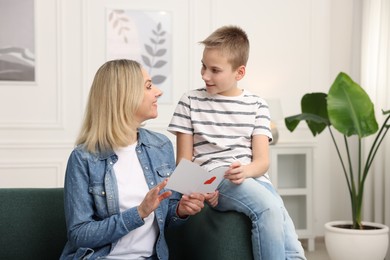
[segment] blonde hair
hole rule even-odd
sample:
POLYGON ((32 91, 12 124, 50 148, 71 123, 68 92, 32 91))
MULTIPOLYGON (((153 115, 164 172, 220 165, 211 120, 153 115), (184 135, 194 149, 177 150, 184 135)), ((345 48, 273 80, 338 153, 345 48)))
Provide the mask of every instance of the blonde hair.
POLYGON ((227 55, 228 61, 232 66, 233 70, 237 69, 238 67, 242 65, 246 66, 248 60, 250 47, 248 37, 245 31, 239 27, 235 26, 223 26, 215 31, 204 40, 199 43, 203 44, 207 48, 218 48, 227 55))
POLYGON ((144 93, 143 82, 143 76, 140 64, 135 61, 122 59, 109 61, 102 65, 98 70, 95 75, 90 91, 82 128, 76 141, 76 145, 83 144, 86 150, 92 152, 101 151, 105 151, 129 145, 137 136, 137 124, 133 118, 142 101, 144 93))

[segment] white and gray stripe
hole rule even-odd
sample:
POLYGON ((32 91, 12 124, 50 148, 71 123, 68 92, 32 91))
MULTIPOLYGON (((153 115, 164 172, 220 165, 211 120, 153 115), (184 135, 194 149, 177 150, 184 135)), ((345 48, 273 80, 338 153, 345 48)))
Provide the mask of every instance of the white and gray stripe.
POLYGON ((219 166, 229 164, 236 159, 240 160, 242 164, 247 164, 251 162, 252 154, 251 140, 253 135, 266 135, 272 141, 272 135, 270 129, 270 116, 268 106, 264 100, 248 91, 244 90, 240 96, 230 97, 208 94, 205 88, 189 91, 183 95, 176 108, 167 130, 173 133, 179 132, 194 135, 194 146, 193 161, 209 170, 219 166))

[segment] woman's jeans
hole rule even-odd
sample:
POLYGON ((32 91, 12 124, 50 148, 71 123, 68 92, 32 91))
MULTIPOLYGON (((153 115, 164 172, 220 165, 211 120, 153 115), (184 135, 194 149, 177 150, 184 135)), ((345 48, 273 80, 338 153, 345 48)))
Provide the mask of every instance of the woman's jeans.
POLYGON ((306 259, 304 255, 304 251, 296 233, 292 220, 284 206, 282 199, 271 184, 251 178, 247 178, 242 184, 238 185, 232 183, 228 180, 224 179, 218 187, 219 193, 219 201, 215 209, 221 211, 233 210, 245 214, 251 219, 252 225, 252 243, 254 260, 274 260, 297 259, 306 259))

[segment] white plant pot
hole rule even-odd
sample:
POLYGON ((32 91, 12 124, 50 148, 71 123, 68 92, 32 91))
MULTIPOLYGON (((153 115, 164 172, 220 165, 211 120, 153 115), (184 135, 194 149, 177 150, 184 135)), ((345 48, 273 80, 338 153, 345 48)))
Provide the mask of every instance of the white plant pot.
POLYGON ((341 225, 346 225, 351 224, 351 221, 333 221, 325 224, 325 243, 328 254, 332 260, 345 260, 349 259, 358 260, 383 260, 386 255, 389 243, 389 227, 383 224, 368 222, 363 222, 363 225, 373 226, 379 229, 363 230, 347 229, 334 226, 341 225))

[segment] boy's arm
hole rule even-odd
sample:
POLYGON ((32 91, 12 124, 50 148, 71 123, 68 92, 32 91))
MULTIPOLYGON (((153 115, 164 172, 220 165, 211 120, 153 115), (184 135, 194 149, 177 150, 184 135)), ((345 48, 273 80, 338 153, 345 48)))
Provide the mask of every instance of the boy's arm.
POLYGON ((188 134, 176 132, 176 145, 177 153, 176 164, 178 164, 182 158, 192 161, 193 151, 193 136, 192 134, 188 134))
POLYGON ((252 136, 252 163, 248 164, 245 170, 246 172, 246 178, 251 177, 255 177, 253 178, 259 177, 263 175, 268 171, 269 167, 269 141, 268 136, 264 135, 256 135, 252 136))
POLYGON ((232 163, 229 170, 227 170, 224 177, 228 179, 232 182, 236 184, 240 184, 247 178, 256 178, 261 176, 265 174, 269 167, 269 141, 267 136, 263 135, 253 135, 252 138, 252 162, 247 165, 241 165, 241 163, 237 161, 232 163))

